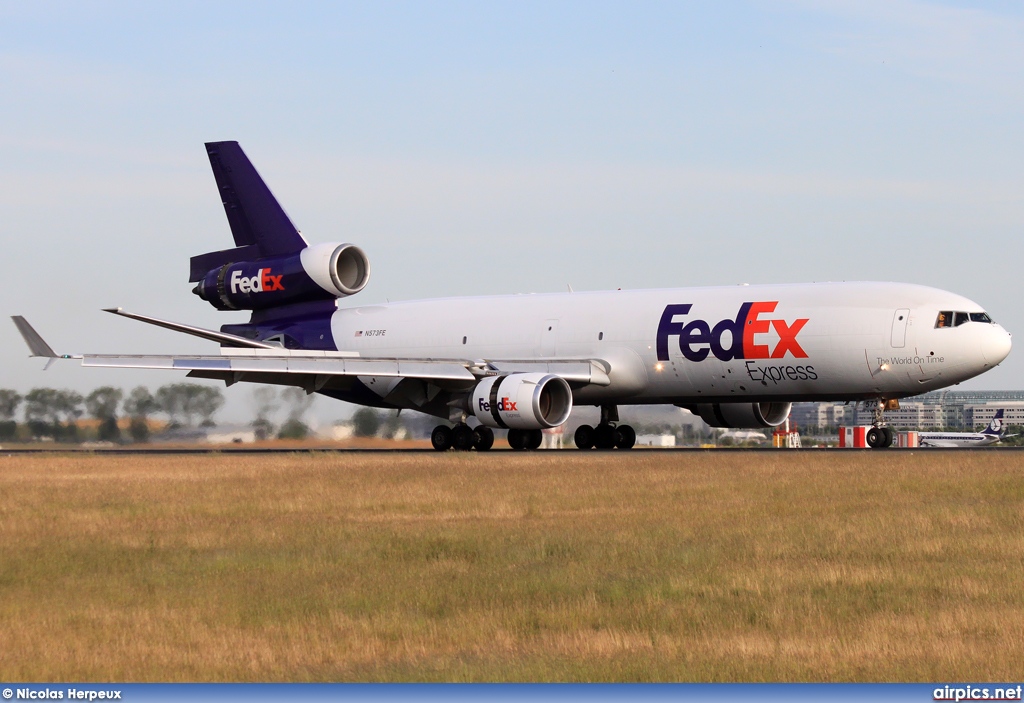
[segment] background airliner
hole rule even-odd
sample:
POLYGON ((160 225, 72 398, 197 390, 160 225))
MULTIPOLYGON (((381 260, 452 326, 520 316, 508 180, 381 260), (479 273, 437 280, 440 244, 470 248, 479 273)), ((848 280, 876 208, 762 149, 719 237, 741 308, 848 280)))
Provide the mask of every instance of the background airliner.
POLYGON ((1000 409, 995 414, 988 427, 981 432, 975 433, 929 432, 918 432, 919 446, 924 447, 959 448, 988 446, 996 443, 1005 437, 1004 410, 1000 409))
MULTIPOLYGON (((796 400, 872 401, 875 405, 874 426, 867 436, 872 447, 890 446, 893 436, 882 415, 887 402, 961 382, 997 366, 1011 351, 1010 335, 971 300, 937 289, 901 283, 824 283, 453 298, 339 308, 338 301, 364 290, 371 271, 366 253, 352 243, 308 245, 236 142, 205 144, 236 247, 191 258, 193 293, 220 310, 251 310, 249 322, 226 324, 217 332, 113 309, 107 311, 220 343, 219 355, 57 355, 22 317, 14 317, 34 356, 81 359, 84 366, 182 370, 196 378, 289 385, 361 405, 422 411, 456 424, 435 427, 431 442, 436 449, 491 449, 496 428, 508 429, 508 444, 515 449, 539 447, 542 429, 562 425, 576 403, 601 407, 601 423, 578 428, 574 439, 579 448, 632 448, 636 432, 618 421, 618 405, 671 403, 691 410, 715 428, 763 428, 782 424, 796 400)), ((513 275, 516 265, 507 255, 480 262, 499 275, 513 275)))

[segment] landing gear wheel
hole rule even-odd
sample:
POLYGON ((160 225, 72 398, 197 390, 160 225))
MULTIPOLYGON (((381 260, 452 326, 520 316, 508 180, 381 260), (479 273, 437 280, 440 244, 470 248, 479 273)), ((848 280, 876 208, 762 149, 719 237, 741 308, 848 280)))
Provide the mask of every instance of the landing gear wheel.
POLYGON ((526 438, 524 444, 525 449, 534 450, 539 448, 543 441, 543 435, 541 430, 537 429, 538 430, 528 430, 524 432, 526 438))
POLYGON ((877 427, 873 427, 866 432, 865 440, 869 447, 874 448, 882 448, 887 446, 886 441, 887 436, 885 430, 887 428, 877 427))
POLYGON ((517 429, 510 429, 508 432, 507 439, 509 446, 514 450, 520 450, 525 448, 526 442, 525 432, 517 429))
POLYGON ((431 434, 431 443, 434 449, 438 451, 445 451, 452 446, 452 430, 446 426, 440 425, 435 427, 431 434))
POLYGON ((886 426, 882 428, 885 436, 883 447, 892 447, 894 440, 894 435, 893 431, 891 427, 886 426))
POLYGON ((454 449, 458 451, 467 451, 471 449, 473 445, 474 435, 473 430, 465 424, 460 424, 451 430, 451 444, 454 449))
POLYGON ((492 429, 482 425, 473 430, 473 447, 479 451, 487 451, 492 448, 494 441, 494 435, 492 429))
POLYGON ((616 428, 609 424, 601 424, 595 429, 594 444, 597 449, 611 449, 615 447, 616 441, 616 428))
POLYGON ((615 433, 616 437, 615 446, 620 449, 632 449, 636 442, 636 432, 630 425, 620 425, 615 428, 615 433))
POLYGON ((595 431, 593 427, 588 425, 580 425, 577 429, 574 435, 574 442, 579 449, 590 449, 594 447, 595 431))

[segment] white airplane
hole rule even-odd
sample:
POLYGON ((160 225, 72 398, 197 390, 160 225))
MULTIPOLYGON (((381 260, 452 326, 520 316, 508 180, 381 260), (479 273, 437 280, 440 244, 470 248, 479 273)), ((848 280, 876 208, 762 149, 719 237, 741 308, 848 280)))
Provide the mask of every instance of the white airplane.
POLYGON ((924 447, 958 448, 973 447, 982 447, 991 445, 1010 435, 1005 435, 1004 416, 1004 409, 999 409, 986 429, 977 433, 923 432, 918 433, 919 446, 924 447))
MULTIPOLYGON (((712 427, 757 429, 781 425, 795 401, 876 401, 872 446, 891 446, 893 436, 882 415, 886 402, 959 383, 997 366, 1011 350, 1011 336, 976 303, 950 292, 902 283, 835 283, 714 287, 452 298, 338 308, 338 300, 362 291, 370 275, 365 252, 351 244, 307 244, 235 141, 206 145, 236 247, 191 258, 192 292, 221 310, 251 310, 249 322, 226 324, 218 332, 112 309, 116 314, 218 342, 220 353, 209 355, 162 355, 56 354, 21 316, 14 318, 34 356, 80 359, 83 366, 181 370, 196 378, 298 386, 336 399, 376 407, 422 411, 456 424, 437 426, 431 436, 435 449, 491 449, 495 428, 507 428, 510 447, 538 448, 542 429, 564 424, 575 403, 601 407, 600 424, 581 426, 574 436, 578 448, 632 448, 634 429, 618 422, 618 405, 675 404, 699 415, 712 427)), ((514 266, 501 256, 486 263, 499 273, 514 266)))

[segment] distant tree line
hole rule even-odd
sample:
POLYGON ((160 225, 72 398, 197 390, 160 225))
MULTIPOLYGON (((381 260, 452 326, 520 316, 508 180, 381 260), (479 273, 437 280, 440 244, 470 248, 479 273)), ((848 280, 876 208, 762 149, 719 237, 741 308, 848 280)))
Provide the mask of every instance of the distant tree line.
MULTIPOLYGON (((353 430, 354 435, 358 437, 380 437, 389 439, 395 437, 400 429, 409 430, 402 421, 397 413, 377 410, 369 407, 361 407, 355 411, 352 418, 353 430)), ((423 416, 431 429, 437 424, 437 420, 433 417, 423 416)))
POLYGON ((175 383, 159 387, 154 395, 144 386, 136 387, 126 395, 122 389, 109 386, 100 387, 85 396, 70 389, 35 388, 24 395, 9 389, 0 389, 0 441, 23 439, 28 441, 45 440, 76 442, 86 439, 79 420, 85 415, 98 421, 94 439, 115 442, 125 441, 144 442, 150 438, 150 416, 161 414, 166 415, 168 428, 214 425, 213 416, 225 403, 220 389, 200 384, 188 383, 175 383), (120 418, 127 419, 127 436, 123 435, 120 418), (23 423, 20 427, 16 419, 20 407, 23 411, 23 423))
POLYGON ((252 425, 257 440, 264 440, 276 437, 280 439, 305 439, 310 433, 310 427, 302 420, 316 398, 301 388, 287 387, 279 391, 272 386, 261 386, 253 390, 253 406, 256 415, 252 425), (271 418, 283 405, 286 412, 284 418, 280 425, 275 425, 271 418))
MULTIPOLYGON (((270 386, 259 386, 253 390, 251 406, 256 414, 251 425, 257 440, 280 439, 303 439, 309 436, 311 431, 304 418, 316 397, 297 387, 287 387, 280 390, 270 386)), ((414 413, 399 416, 395 411, 387 411, 361 406, 355 411, 351 421, 354 435, 358 437, 374 437, 391 438, 411 435, 426 438, 437 423, 436 418, 414 413)))

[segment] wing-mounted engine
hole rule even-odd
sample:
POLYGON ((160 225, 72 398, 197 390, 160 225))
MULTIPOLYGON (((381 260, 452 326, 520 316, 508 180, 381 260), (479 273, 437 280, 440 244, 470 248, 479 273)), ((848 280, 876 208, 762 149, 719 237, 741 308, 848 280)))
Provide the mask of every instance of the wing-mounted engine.
POLYGON ((767 402, 765 403, 740 403, 700 404, 684 407, 702 418, 709 426, 717 428, 748 429, 759 429, 780 426, 790 414, 792 403, 767 402))
POLYGON ((471 411, 480 422, 488 427, 533 430, 559 426, 567 420, 572 408, 572 394, 568 383, 561 377, 553 374, 533 373, 516 373, 507 375, 485 378, 473 390, 470 397, 471 411))
POLYGON ((192 292, 221 310, 259 310, 291 304, 346 297, 359 292, 366 286, 369 278, 369 262, 364 252, 353 244, 328 243, 306 247, 294 254, 225 263, 206 272, 192 292))

